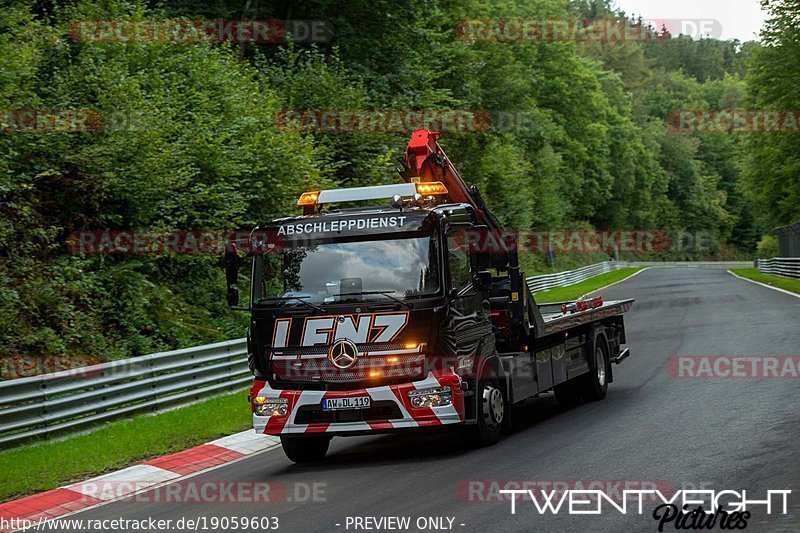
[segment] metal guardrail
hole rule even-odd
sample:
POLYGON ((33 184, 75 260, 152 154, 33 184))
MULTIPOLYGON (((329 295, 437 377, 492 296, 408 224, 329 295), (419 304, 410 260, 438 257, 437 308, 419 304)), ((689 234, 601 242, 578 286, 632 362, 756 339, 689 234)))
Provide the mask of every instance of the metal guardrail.
MULTIPOLYGON (((83 429, 95 424, 139 412, 152 411, 193 402, 221 392, 242 389, 252 378, 246 361, 246 339, 238 339, 219 343, 154 354, 31 377, 0 381, 0 446, 14 444, 33 437, 43 437, 66 431, 83 429)), ((532 292, 578 283, 596 275, 631 266, 650 266, 650 264, 607 261, 569 271, 526 278, 532 292)), ((686 264, 655 263, 651 266, 682 266, 686 264)), ((785 268, 765 263, 765 268, 785 268)))
POLYGON ((612 261, 608 261, 583 267, 573 270, 550 274, 529 277, 526 281, 531 292, 534 293, 552 288, 572 285, 598 275, 622 268, 626 268, 627 264, 612 261))
POLYGON ((770 274, 778 275, 800 279, 800 258, 775 258, 771 259, 756 259, 756 266, 761 273, 770 274))
POLYGON ((687 268, 710 269, 720 269, 743 268, 752 268, 752 261, 680 261, 676 262, 627 262, 623 263, 624 266, 643 267, 672 268, 687 268))
POLYGON ((31 438, 83 427, 136 412, 150 411, 195 401, 223 391, 240 389, 252 379, 247 363, 245 338, 224 342, 143 356, 36 376, 0 382, 0 446, 31 438))

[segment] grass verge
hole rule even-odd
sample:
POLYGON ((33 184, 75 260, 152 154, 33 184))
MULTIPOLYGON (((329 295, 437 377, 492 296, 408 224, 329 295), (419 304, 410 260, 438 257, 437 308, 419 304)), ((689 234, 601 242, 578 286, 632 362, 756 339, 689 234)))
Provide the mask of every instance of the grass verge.
POLYGON ((140 461, 179 451, 246 429, 252 424, 244 390, 158 414, 137 416, 130 419, 111 422, 90 433, 59 440, 36 442, 0 452, 0 502, 59 487, 69 482, 116 470, 140 461))
POLYGON ((734 274, 746 278, 774 287, 800 294, 800 280, 796 279, 762 273, 755 268, 742 268, 738 269, 730 269, 734 274))
POLYGON ((564 287, 560 287, 538 292, 534 294, 535 299, 538 304, 573 300, 583 295, 594 291, 603 287, 627 278, 643 268, 638 267, 632 267, 613 271, 598 275, 576 284, 564 287))

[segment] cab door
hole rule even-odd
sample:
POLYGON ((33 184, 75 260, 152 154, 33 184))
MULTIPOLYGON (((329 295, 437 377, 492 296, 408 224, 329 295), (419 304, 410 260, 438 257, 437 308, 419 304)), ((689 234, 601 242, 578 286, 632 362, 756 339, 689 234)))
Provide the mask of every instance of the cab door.
POLYGON ((494 351, 494 344, 491 335, 491 325, 484 301, 484 296, 475 282, 476 263, 474 254, 470 250, 468 235, 471 224, 453 224, 446 229, 444 248, 445 252, 445 276, 448 304, 449 308, 445 325, 442 329, 443 336, 440 340, 440 344, 447 355, 453 356, 474 355, 485 355, 494 351))

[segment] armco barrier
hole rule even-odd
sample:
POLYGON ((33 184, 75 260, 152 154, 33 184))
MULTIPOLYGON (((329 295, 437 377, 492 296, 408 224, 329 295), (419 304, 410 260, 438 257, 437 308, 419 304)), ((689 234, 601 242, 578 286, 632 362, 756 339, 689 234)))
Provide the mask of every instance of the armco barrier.
POLYGON ((745 268, 752 268, 753 264, 752 261, 689 261, 667 262, 629 262, 623 263, 623 266, 640 267, 673 268, 718 269, 745 268))
POLYGON ((756 260, 756 265, 759 271, 766 274, 771 274, 778 275, 800 279, 800 258, 775 258, 771 259, 760 259, 756 260))
POLYGON ((527 278, 527 284, 532 293, 559 287, 572 285, 580 282, 592 277, 615 270, 626 267, 626 263, 620 263, 612 261, 608 261, 583 267, 573 270, 550 274, 536 276, 527 278))
MULTIPOLYGON (((221 392, 243 389, 251 380, 246 358, 246 342, 244 338, 230 341, 143 356, 48 374, 4 381, 0 381, 0 446, 13 444, 32 437, 48 436, 53 433, 82 429, 97 423, 139 412, 153 411, 167 407, 189 403, 221 392)), ((629 263, 608 261, 564 272, 526 278, 532 292, 578 283, 593 276, 628 266, 687 266, 674 263, 629 263)), ((709 263, 703 266, 721 265, 709 263)))
POLYGON ((48 374, 5 381, 0 381, 0 446, 30 438, 79 428, 135 412, 149 411, 195 401, 226 390, 236 390, 245 386, 251 379, 246 359, 246 340, 241 339, 154 354, 48 374))

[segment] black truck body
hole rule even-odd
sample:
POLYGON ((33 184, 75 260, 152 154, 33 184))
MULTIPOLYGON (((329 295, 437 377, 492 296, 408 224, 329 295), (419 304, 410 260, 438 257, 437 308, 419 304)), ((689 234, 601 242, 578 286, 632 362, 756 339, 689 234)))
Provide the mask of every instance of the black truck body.
MULTIPOLYGON (((401 185, 313 192, 306 200, 305 214, 266 223, 254 229, 248 244, 252 265, 250 276, 248 356, 255 378, 249 397, 257 432, 280 436, 288 457, 298 463, 324 458, 331 437, 429 428, 462 427, 479 445, 495 443, 510 421, 509 405, 552 391, 563 402, 602 399, 613 376, 612 365, 628 357, 623 316, 634 300, 537 305, 519 269, 514 244, 487 211, 476 190, 442 173, 439 181, 411 178, 401 185), (507 245, 485 249, 486 235, 507 245), (371 207, 353 205, 371 200, 371 207), (466 194, 452 194, 456 187, 466 194)), ((234 288, 240 261, 234 253, 228 253, 229 304, 236 306, 238 297, 234 288)), ((452 166, 441 151, 437 165, 452 166)))

